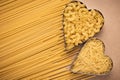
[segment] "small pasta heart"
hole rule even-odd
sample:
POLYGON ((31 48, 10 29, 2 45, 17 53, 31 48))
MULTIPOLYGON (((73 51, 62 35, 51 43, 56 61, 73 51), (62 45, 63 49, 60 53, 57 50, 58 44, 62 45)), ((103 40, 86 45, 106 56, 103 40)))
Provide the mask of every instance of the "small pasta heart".
POLYGON ((63 14, 63 28, 64 32, 65 46, 67 50, 72 48, 76 46, 78 46, 78 44, 81 44, 87 40, 91 37, 92 37, 101 30, 101 29, 104 24, 104 18, 100 11, 96 10, 97 9, 92 9, 88 10, 86 6, 81 2, 79 1, 73 1, 69 3, 68 3, 65 8, 63 14))
POLYGON ((111 59, 111 58, 104 54, 105 47, 103 42, 100 40, 96 38, 92 38, 86 42, 82 48, 76 59, 73 63, 71 69, 72 72, 77 73, 92 74, 97 75, 101 75, 109 73, 112 69, 113 65, 113 63, 111 59))

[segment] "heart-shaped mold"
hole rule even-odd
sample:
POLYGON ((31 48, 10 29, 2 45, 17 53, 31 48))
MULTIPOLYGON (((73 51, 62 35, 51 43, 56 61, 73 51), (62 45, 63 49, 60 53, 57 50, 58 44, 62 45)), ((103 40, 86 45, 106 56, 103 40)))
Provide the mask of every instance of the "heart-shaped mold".
POLYGON ((87 9, 86 5, 79 1, 73 1, 69 3, 68 3, 65 8, 63 12, 63 29, 65 42, 65 46, 67 50, 79 45, 80 44, 81 44, 87 40, 92 37, 97 33, 100 32, 101 29, 104 24, 104 18, 102 14, 99 10, 93 9, 87 9))
POLYGON ((105 48, 105 47, 104 43, 100 40, 96 38, 92 38, 88 40, 84 45, 78 55, 74 62, 73 62, 71 67, 71 71, 75 73, 82 73, 86 74, 101 75, 107 74, 112 70, 113 64, 112 59, 106 55, 104 54, 105 48))

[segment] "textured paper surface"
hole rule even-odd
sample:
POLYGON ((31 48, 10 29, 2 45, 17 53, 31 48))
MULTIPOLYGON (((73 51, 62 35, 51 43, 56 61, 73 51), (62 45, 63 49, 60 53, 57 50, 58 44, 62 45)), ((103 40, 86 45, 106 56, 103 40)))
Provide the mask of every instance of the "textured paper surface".
POLYGON ((120 8, 119 10, 120 6, 120 0, 80 0, 83 2, 87 5, 88 8, 94 8, 100 10, 103 14, 105 18, 105 23, 103 28, 101 32, 99 34, 95 35, 105 43, 105 54, 109 55, 112 58, 113 62, 113 69, 111 73, 110 74, 110 75, 98 77, 94 79, 94 78, 90 80, 119 80, 120 78, 119 74, 120 72, 120 43, 119 45, 120 41, 120 8))

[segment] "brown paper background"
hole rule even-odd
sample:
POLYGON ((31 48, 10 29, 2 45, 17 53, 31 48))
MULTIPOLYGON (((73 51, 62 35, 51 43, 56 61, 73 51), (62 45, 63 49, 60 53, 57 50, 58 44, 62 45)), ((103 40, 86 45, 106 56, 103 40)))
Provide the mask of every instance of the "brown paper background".
POLYGON ((105 43, 105 54, 106 54, 112 58, 113 62, 113 69, 111 73, 109 74, 111 75, 103 76, 99 77, 99 78, 97 77, 93 79, 90 80, 120 80, 120 0, 81 0, 82 2, 86 4, 88 8, 95 9, 93 8, 100 10, 103 14, 105 19, 105 23, 103 28, 101 32, 99 34, 95 35, 105 43))

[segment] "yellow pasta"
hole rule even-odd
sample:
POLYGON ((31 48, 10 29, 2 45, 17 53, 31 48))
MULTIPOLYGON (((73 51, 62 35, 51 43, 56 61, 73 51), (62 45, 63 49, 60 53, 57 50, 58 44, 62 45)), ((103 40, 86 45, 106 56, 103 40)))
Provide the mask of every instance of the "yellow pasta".
MULTIPOLYGON (((2 0, 0 3, 1 7, 0 8, 0 80, 48 80, 52 79, 53 80, 69 80, 74 79, 79 77, 80 79, 89 78, 87 75, 76 74, 72 74, 69 70, 68 66, 69 67, 72 61, 74 56, 79 49, 78 48, 70 52, 66 52, 64 46, 64 40, 62 28, 62 14, 66 4, 70 2, 69 0, 2 0)), ((72 41, 68 40, 70 41, 67 42, 74 46, 72 41)), ((65 28, 66 32, 71 28, 65 28)), ((70 16, 69 14, 65 14, 66 16, 70 16)), ((68 33, 66 36, 70 37, 68 33)), ((70 26, 69 24, 66 26, 70 26)), ((68 8, 71 9, 71 7, 68 8)))
MULTIPOLYGON (((104 21, 103 17, 99 11, 94 9, 88 10, 84 4, 78 1, 74 1, 66 5, 66 7, 63 13, 63 26, 65 30, 64 32, 65 36, 65 42, 67 42, 68 39, 69 41, 70 36, 76 35, 78 33, 80 37, 84 36, 82 37, 84 38, 79 38, 79 40, 73 41, 72 45, 68 43, 66 43, 66 48, 68 50, 84 42, 91 37, 92 37, 97 33, 99 32, 103 25, 104 21), (65 35, 69 34, 69 37, 65 35), (65 29, 67 28, 72 28, 70 29, 65 29), (79 42, 81 43, 76 43, 79 42), (71 26, 68 26, 69 25, 71 26)), ((76 37, 73 38, 72 36, 71 40, 74 40, 78 38, 76 37)))
POLYGON ((105 46, 104 48, 104 43, 98 39, 94 38, 90 38, 92 39, 88 40, 87 44, 86 42, 85 44, 81 50, 78 56, 77 57, 76 61, 73 63, 72 71, 76 73, 81 73, 90 74, 99 75, 104 74, 108 74, 111 70, 113 66, 112 64, 113 64, 111 59, 107 56, 104 54, 104 50, 105 46))

